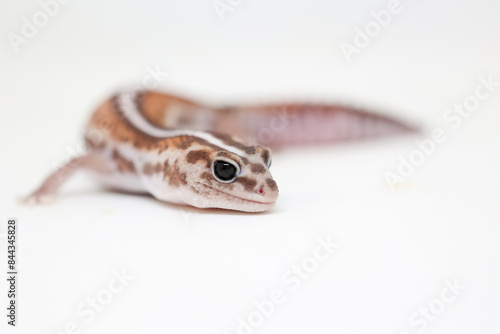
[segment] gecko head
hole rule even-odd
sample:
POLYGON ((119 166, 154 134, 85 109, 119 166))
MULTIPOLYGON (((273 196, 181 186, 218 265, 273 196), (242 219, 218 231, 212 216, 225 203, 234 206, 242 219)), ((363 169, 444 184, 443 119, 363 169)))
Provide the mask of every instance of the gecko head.
MULTIPOLYGON (((265 211, 273 207, 278 197, 278 188, 269 171, 271 164, 271 152, 269 148, 258 146, 245 146, 240 143, 237 149, 228 150, 217 146, 200 144, 192 145, 185 155, 183 163, 179 164, 179 172, 184 180, 183 198, 186 203, 198 207, 227 209, 250 212, 258 212, 265 211)), ((232 144, 236 143, 233 139, 232 144)))

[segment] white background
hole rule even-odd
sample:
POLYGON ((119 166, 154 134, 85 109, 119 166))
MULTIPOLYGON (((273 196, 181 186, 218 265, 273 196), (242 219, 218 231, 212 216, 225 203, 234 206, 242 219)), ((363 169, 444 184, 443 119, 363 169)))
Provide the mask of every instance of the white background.
MULTIPOLYGON (((486 100, 456 130, 442 119, 446 110, 473 94, 479 77, 491 75, 500 82, 500 6, 493 0, 400 1, 403 9, 349 64, 338 46, 343 42, 353 43, 356 27, 363 28, 372 19, 371 12, 387 8, 387 1, 326 1, 244 0, 221 21, 210 0, 172 1, 70 1, 16 53, 7 39, 10 32, 20 34, 24 17, 30 18, 41 9, 37 1, 0 0, 0 38, 1 260, 4 269, 6 218, 15 216, 19 221, 19 309, 17 333, 59 333, 73 321, 83 333, 237 333, 238 316, 245 319, 255 311, 254 302, 269 298, 272 289, 285 291, 285 299, 254 333, 500 333, 500 263, 499 90, 486 100), (82 128, 94 107, 115 90, 142 82, 149 66, 169 72, 157 89, 179 93, 208 102, 295 100, 345 102, 376 109, 423 126, 421 134, 360 143, 309 149, 292 149, 274 154, 272 171, 282 194, 274 210, 261 214, 195 210, 161 203, 152 198, 105 192, 84 174, 76 176, 64 188, 55 204, 31 208, 16 204, 16 199, 28 193, 51 171, 54 163, 65 161, 69 151, 80 144, 82 128), (397 172, 398 156, 408 157, 417 147, 414 141, 428 138, 435 128, 443 128, 448 138, 393 192, 383 178, 387 171, 397 172), (313 254, 318 239, 330 237, 341 245, 295 290, 281 278, 293 264, 299 264, 313 254), (90 323, 76 311, 81 303, 104 292, 116 269, 135 277, 90 323), (408 322, 422 308, 438 304, 447 279, 468 287, 424 328, 408 322)), ((7 303, 5 279, 0 283, 2 305, 7 303)), ((1 332, 7 327, 3 305, 1 332)))

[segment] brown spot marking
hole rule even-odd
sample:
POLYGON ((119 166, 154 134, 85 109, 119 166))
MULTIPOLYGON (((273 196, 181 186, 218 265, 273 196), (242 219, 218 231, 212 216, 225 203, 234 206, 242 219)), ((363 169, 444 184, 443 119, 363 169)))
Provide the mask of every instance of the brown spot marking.
POLYGON ((266 172, 267 168, 265 167, 261 164, 253 163, 255 164, 251 164, 251 171, 254 173, 261 174, 266 172))
MULTIPOLYGON (((212 186, 215 183, 220 184, 220 183, 216 181, 213 177, 211 173, 207 172, 205 172, 200 175, 200 178, 207 181, 205 184, 206 185, 212 186)), ((224 187, 229 190, 233 190, 234 188, 234 184, 228 183, 223 185, 225 186, 224 187)))
POLYGON ((185 173, 179 173, 179 177, 181 181, 181 183, 186 184, 187 184, 187 174, 185 173))
POLYGON ((179 185, 179 182, 176 176, 175 175, 171 175, 169 179, 169 185, 176 187, 180 186, 179 185))
POLYGON ((205 161, 207 165, 207 167, 210 167, 211 160, 210 157, 210 152, 206 150, 191 150, 186 156, 186 161, 191 164, 195 164, 196 163, 200 160, 205 161))
POLYGON ((246 146, 246 148, 244 150, 246 153, 252 155, 256 153, 256 151, 255 146, 246 146))
POLYGON ((177 163, 178 161, 176 160, 173 165, 173 171, 170 176, 169 179, 169 185, 176 187, 179 187, 181 181, 182 181, 177 171, 177 163))
POLYGON ((221 151, 217 153, 217 156, 222 156, 227 157, 233 159, 238 156, 230 152, 225 151, 221 151))
POLYGON ((115 149, 112 154, 112 156, 113 160, 117 163, 118 169, 120 172, 136 173, 136 170, 134 164, 129 160, 125 158, 115 149))
POLYGON ((261 156, 265 164, 268 165, 270 157, 270 150, 266 148, 262 151, 261 156))
POLYGON ((178 145, 178 148, 182 150, 184 150, 188 148, 195 143, 195 138, 190 136, 186 136, 185 138, 184 136, 178 145))
POLYGON ((146 163, 143 167, 143 173, 148 176, 151 175, 160 173, 162 167, 160 163, 155 164, 146 163))
POLYGON ((207 172, 205 172, 201 174, 200 177, 201 178, 209 181, 213 180, 213 178, 211 174, 207 172))
POLYGON ((270 189, 274 191, 278 191, 277 183, 273 180, 273 179, 270 178, 266 179, 266 183, 269 187, 270 189))
POLYGON ((252 191, 255 187, 257 185, 257 181, 254 179, 248 177, 242 176, 244 177, 239 177, 235 182, 242 184, 246 191, 252 191))
POLYGON ((158 152, 161 153, 165 151, 169 148, 169 140, 167 139, 162 141, 161 141, 156 145, 158 149, 158 152))
POLYGON ((161 168, 162 168, 163 176, 164 174, 164 179, 171 177, 171 167, 168 160, 165 160, 161 168))

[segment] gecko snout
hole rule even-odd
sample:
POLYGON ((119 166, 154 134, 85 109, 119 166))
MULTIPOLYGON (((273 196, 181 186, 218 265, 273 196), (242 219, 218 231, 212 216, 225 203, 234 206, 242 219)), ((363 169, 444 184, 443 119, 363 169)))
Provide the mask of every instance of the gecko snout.
POLYGON ((262 185, 257 191, 258 194, 260 195, 264 195, 265 193, 262 185))

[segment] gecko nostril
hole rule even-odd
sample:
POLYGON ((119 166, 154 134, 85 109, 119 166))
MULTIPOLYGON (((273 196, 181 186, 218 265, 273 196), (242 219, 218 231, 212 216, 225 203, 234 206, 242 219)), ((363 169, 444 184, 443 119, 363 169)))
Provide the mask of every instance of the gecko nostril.
POLYGON ((263 195, 264 193, 263 187, 260 187, 258 191, 257 192, 258 194, 263 195))

